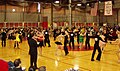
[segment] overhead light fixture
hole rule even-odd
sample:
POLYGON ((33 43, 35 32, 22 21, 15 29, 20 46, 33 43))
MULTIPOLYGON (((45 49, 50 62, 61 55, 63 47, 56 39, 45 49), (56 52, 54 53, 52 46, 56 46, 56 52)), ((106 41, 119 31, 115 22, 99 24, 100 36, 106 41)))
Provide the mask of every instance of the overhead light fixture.
POLYGON ((98 2, 101 3, 101 1, 98 2))
POLYGON ((87 6, 90 6, 89 2, 88 4, 87 2, 87 6))
POLYGON ((77 6, 81 6, 83 4, 77 4, 77 6))
POLYGON ((59 1, 55 1, 56 2, 53 2, 57 4, 61 2, 59 1))
POLYGON ((15 9, 12 9, 12 12, 15 12, 15 9))
POLYGON ((41 8, 40 10, 41 6, 39 2, 38 3, 38 12, 40 12, 41 8))

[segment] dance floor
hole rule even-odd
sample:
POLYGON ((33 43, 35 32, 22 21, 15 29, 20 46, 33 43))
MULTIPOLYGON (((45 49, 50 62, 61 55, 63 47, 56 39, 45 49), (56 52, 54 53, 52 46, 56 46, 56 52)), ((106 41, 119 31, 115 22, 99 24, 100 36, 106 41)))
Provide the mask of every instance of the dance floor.
MULTIPOLYGON (((54 42, 52 36, 51 38, 51 47, 47 47, 47 46, 42 48, 43 50, 42 54, 41 56, 38 52, 38 59, 37 63, 38 67, 42 66, 46 66, 47 71, 65 71, 66 69, 73 68, 79 68, 79 71, 120 71, 120 63, 118 63, 118 59, 116 55, 116 51, 118 50, 118 46, 116 45, 112 45, 108 43, 107 42, 107 46, 104 49, 103 53, 102 54, 101 61, 98 61, 96 60, 92 62, 91 59, 92 54, 92 50, 83 50, 73 51, 69 51, 69 53, 66 57, 63 50, 62 49, 62 53, 59 49, 58 54, 59 55, 55 55, 56 51, 56 47, 57 47, 54 42)), ((27 41, 22 41, 24 42, 20 43, 20 49, 15 48, 15 49, 13 48, 14 42, 14 41, 7 40, 7 46, 5 47, 0 46, 0 59, 2 59, 6 61, 13 61, 18 58, 20 58, 22 62, 22 66, 27 68, 28 69, 30 65, 30 61, 29 57, 30 59, 28 52, 29 51, 29 47, 27 43, 27 41)), ((90 42, 91 44, 92 47, 94 43, 94 41, 92 38, 90 42)), ((96 55, 99 53, 96 51, 95 59, 96 59, 96 55)), ((39 53, 39 49, 38 47, 38 51, 39 53)), ((75 45, 77 45, 76 43, 75 45)), ((26 71, 28 71, 27 69, 26 71)))

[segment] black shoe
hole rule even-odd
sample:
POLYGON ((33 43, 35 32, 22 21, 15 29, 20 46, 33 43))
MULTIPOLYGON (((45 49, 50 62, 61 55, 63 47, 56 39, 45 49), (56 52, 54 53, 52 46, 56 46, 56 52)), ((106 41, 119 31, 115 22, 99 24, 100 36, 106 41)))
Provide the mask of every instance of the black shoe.
POLYGON ((69 52, 67 52, 66 54, 65 52, 65 56, 69 54, 69 52))
POLYGON ((38 67, 34 67, 35 70, 39 68, 38 67))
POLYGON ((96 61, 93 59, 91 59, 91 61, 96 61))

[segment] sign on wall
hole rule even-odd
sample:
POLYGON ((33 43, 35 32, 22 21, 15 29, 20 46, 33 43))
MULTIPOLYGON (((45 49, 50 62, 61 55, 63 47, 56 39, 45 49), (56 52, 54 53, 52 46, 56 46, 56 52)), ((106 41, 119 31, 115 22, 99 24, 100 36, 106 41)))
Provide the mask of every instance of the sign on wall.
POLYGON ((97 15, 98 3, 95 3, 94 8, 91 8, 91 16, 97 16, 97 15))
POLYGON ((112 1, 106 1, 105 4, 104 15, 112 15, 112 1))

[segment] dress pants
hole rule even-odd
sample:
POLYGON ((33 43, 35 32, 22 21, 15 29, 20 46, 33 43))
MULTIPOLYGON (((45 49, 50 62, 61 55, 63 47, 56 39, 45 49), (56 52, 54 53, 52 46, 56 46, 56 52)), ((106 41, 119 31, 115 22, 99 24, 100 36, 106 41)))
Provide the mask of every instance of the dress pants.
POLYGON ((2 47, 6 47, 6 39, 2 39, 2 47))
POLYGON ((74 50, 74 39, 72 40, 70 40, 69 45, 71 49, 71 44, 72 42, 72 46, 74 50))
POLYGON ((46 43, 48 43, 48 47, 50 47, 50 42, 49 38, 45 38, 45 39, 44 43, 46 47, 46 43))
POLYGON ((64 43, 64 48, 65 54, 66 56, 69 52, 68 53, 67 43, 64 43))
POLYGON ((89 48, 90 50, 90 45, 89 41, 91 40, 86 40, 85 43, 85 49, 89 48))
POLYGON ((33 67, 33 66, 36 67, 37 69, 37 55, 35 54, 30 54, 30 66, 33 67), (33 65, 33 64, 34 64, 35 65, 33 65))
POLYGON ((101 56, 102 52, 99 46, 100 45, 94 45, 94 50, 93 51, 91 60, 94 60, 94 56, 97 49, 98 50, 98 54, 96 60, 99 60, 100 61, 101 56))

